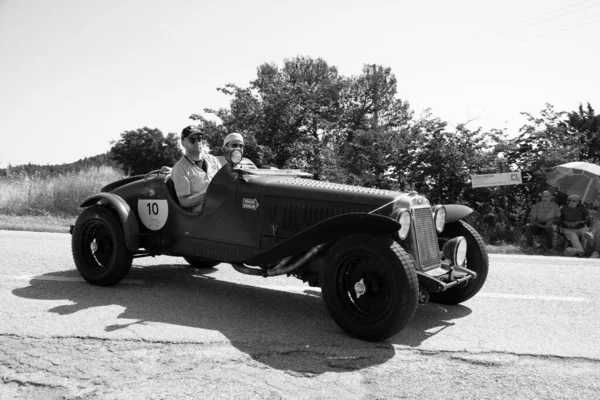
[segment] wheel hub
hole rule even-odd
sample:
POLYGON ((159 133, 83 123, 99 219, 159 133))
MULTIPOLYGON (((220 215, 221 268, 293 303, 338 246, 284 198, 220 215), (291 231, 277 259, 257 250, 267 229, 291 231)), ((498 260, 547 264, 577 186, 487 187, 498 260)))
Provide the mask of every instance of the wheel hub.
POLYGON ((95 238, 94 239, 90 244, 90 248, 92 252, 92 254, 95 254, 98 249, 98 245, 95 238))
POLYGON ((362 279, 354 284, 354 288, 356 295, 357 300, 361 296, 366 293, 366 286, 363 279, 362 279))

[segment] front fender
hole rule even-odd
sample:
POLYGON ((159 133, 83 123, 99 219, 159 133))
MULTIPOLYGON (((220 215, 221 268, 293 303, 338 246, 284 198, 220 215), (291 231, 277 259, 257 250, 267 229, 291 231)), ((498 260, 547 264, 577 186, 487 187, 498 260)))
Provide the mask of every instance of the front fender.
POLYGON ((324 242, 333 241, 337 240, 344 236, 356 233, 391 235, 399 230, 400 226, 399 222, 389 217, 375 214, 359 213, 348 213, 332 217, 310 227, 244 262, 253 265, 274 262, 303 250, 306 250, 324 242))
POLYGON ((444 205, 446 212, 446 223, 450 223, 455 222, 467 216, 473 212, 473 209, 467 206, 454 204, 449 205, 444 205))
POLYGON ((134 253, 139 249, 139 229, 137 221, 134 214, 125 200, 121 197, 112 193, 104 192, 92 196, 88 198, 81 203, 80 207, 84 208, 96 204, 104 206, 110 206, 114 208, 118 215, 123 229, 125 244, 128 250, 134 253))

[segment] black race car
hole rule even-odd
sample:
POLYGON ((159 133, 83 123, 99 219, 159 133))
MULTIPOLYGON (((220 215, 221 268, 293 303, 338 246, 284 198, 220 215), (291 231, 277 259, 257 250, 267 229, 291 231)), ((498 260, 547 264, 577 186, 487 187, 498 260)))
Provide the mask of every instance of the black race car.
POLYGON ((163 255, 182 257, 191 265, 200 268, 209 268, 225 262, 241 273, 267 277, 281 275, 293 276, 321 289, 325 304, 333 320, 348 334, 369 341, 383 340, 396 334, 412 319, 418 303, 433 301, 448 304, 458 304, 474 296, 485 282, 488 271, 488 256, 485 244, 479 234, 462 219, 473 211, 462 205, 431 205, 427 199, 415 192, 398 192, 332 183, 312 179, 310 174, 295 170, 245 169, 228 164, 221 168, 208 187, 203 212, 190 213, 179 205, 170 175, 153 171, 144 176, 131 177, 110 184, 81 204, 84 209, 71 228, 73 257, 80 275, 91 284, 103 286, 114 285, 125 277, 136 257, 163 255))

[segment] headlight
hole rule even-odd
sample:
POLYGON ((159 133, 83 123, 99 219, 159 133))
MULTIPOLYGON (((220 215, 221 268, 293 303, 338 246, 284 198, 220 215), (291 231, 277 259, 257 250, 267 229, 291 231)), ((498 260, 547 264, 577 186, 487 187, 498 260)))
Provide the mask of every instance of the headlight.
POLYGON ((400 223, 401 227, 398 231, 398 235, 400 239, 400 240, 404 240, 408 235, 410 231, 411 219, 411 215, 409 210, 405 209, 401 209, 398 215, 398 222, 400 223))
POLYGON ((443 247, 442 251, 446 259, 451 260, 454 265, 458 266, 462 266, 465 262, 467 250, 467 241, 463 236, 459 236, 452 239, 446 242, 443 247))
POLYGON ((433 217, 435 226, 438 233, 440 233, 444 230, 446 219, 446 210, 444 206, 442 205, 436 205, 433 209, 433 217))

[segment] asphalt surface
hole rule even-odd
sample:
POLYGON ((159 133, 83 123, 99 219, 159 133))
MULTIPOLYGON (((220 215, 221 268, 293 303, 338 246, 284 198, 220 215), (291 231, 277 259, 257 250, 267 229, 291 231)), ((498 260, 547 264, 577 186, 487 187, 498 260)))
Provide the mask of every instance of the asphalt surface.
POLYGON ((411 324, 395 337, 380 343, 363 342, 346 336, 329 317, 317 289, 290 277, 263 278, 239 274, 225 263, 205 272, 188 267, 183 259, 171 257, 135 259, 133 269, 122 283, 105 289, 84 283, 75 269, 70 251, 70 236, 64 234, 0 231, 0 399, 39 399, 296 398, 346 398, 385 399, 390 398, 491 399, 600 398, 600 295, 594 279, 600 271, 600 260, 554 257, 491 255, 490 276, 479 295, 459 306, 443 306, 432 303, 419 307, 411 324))

